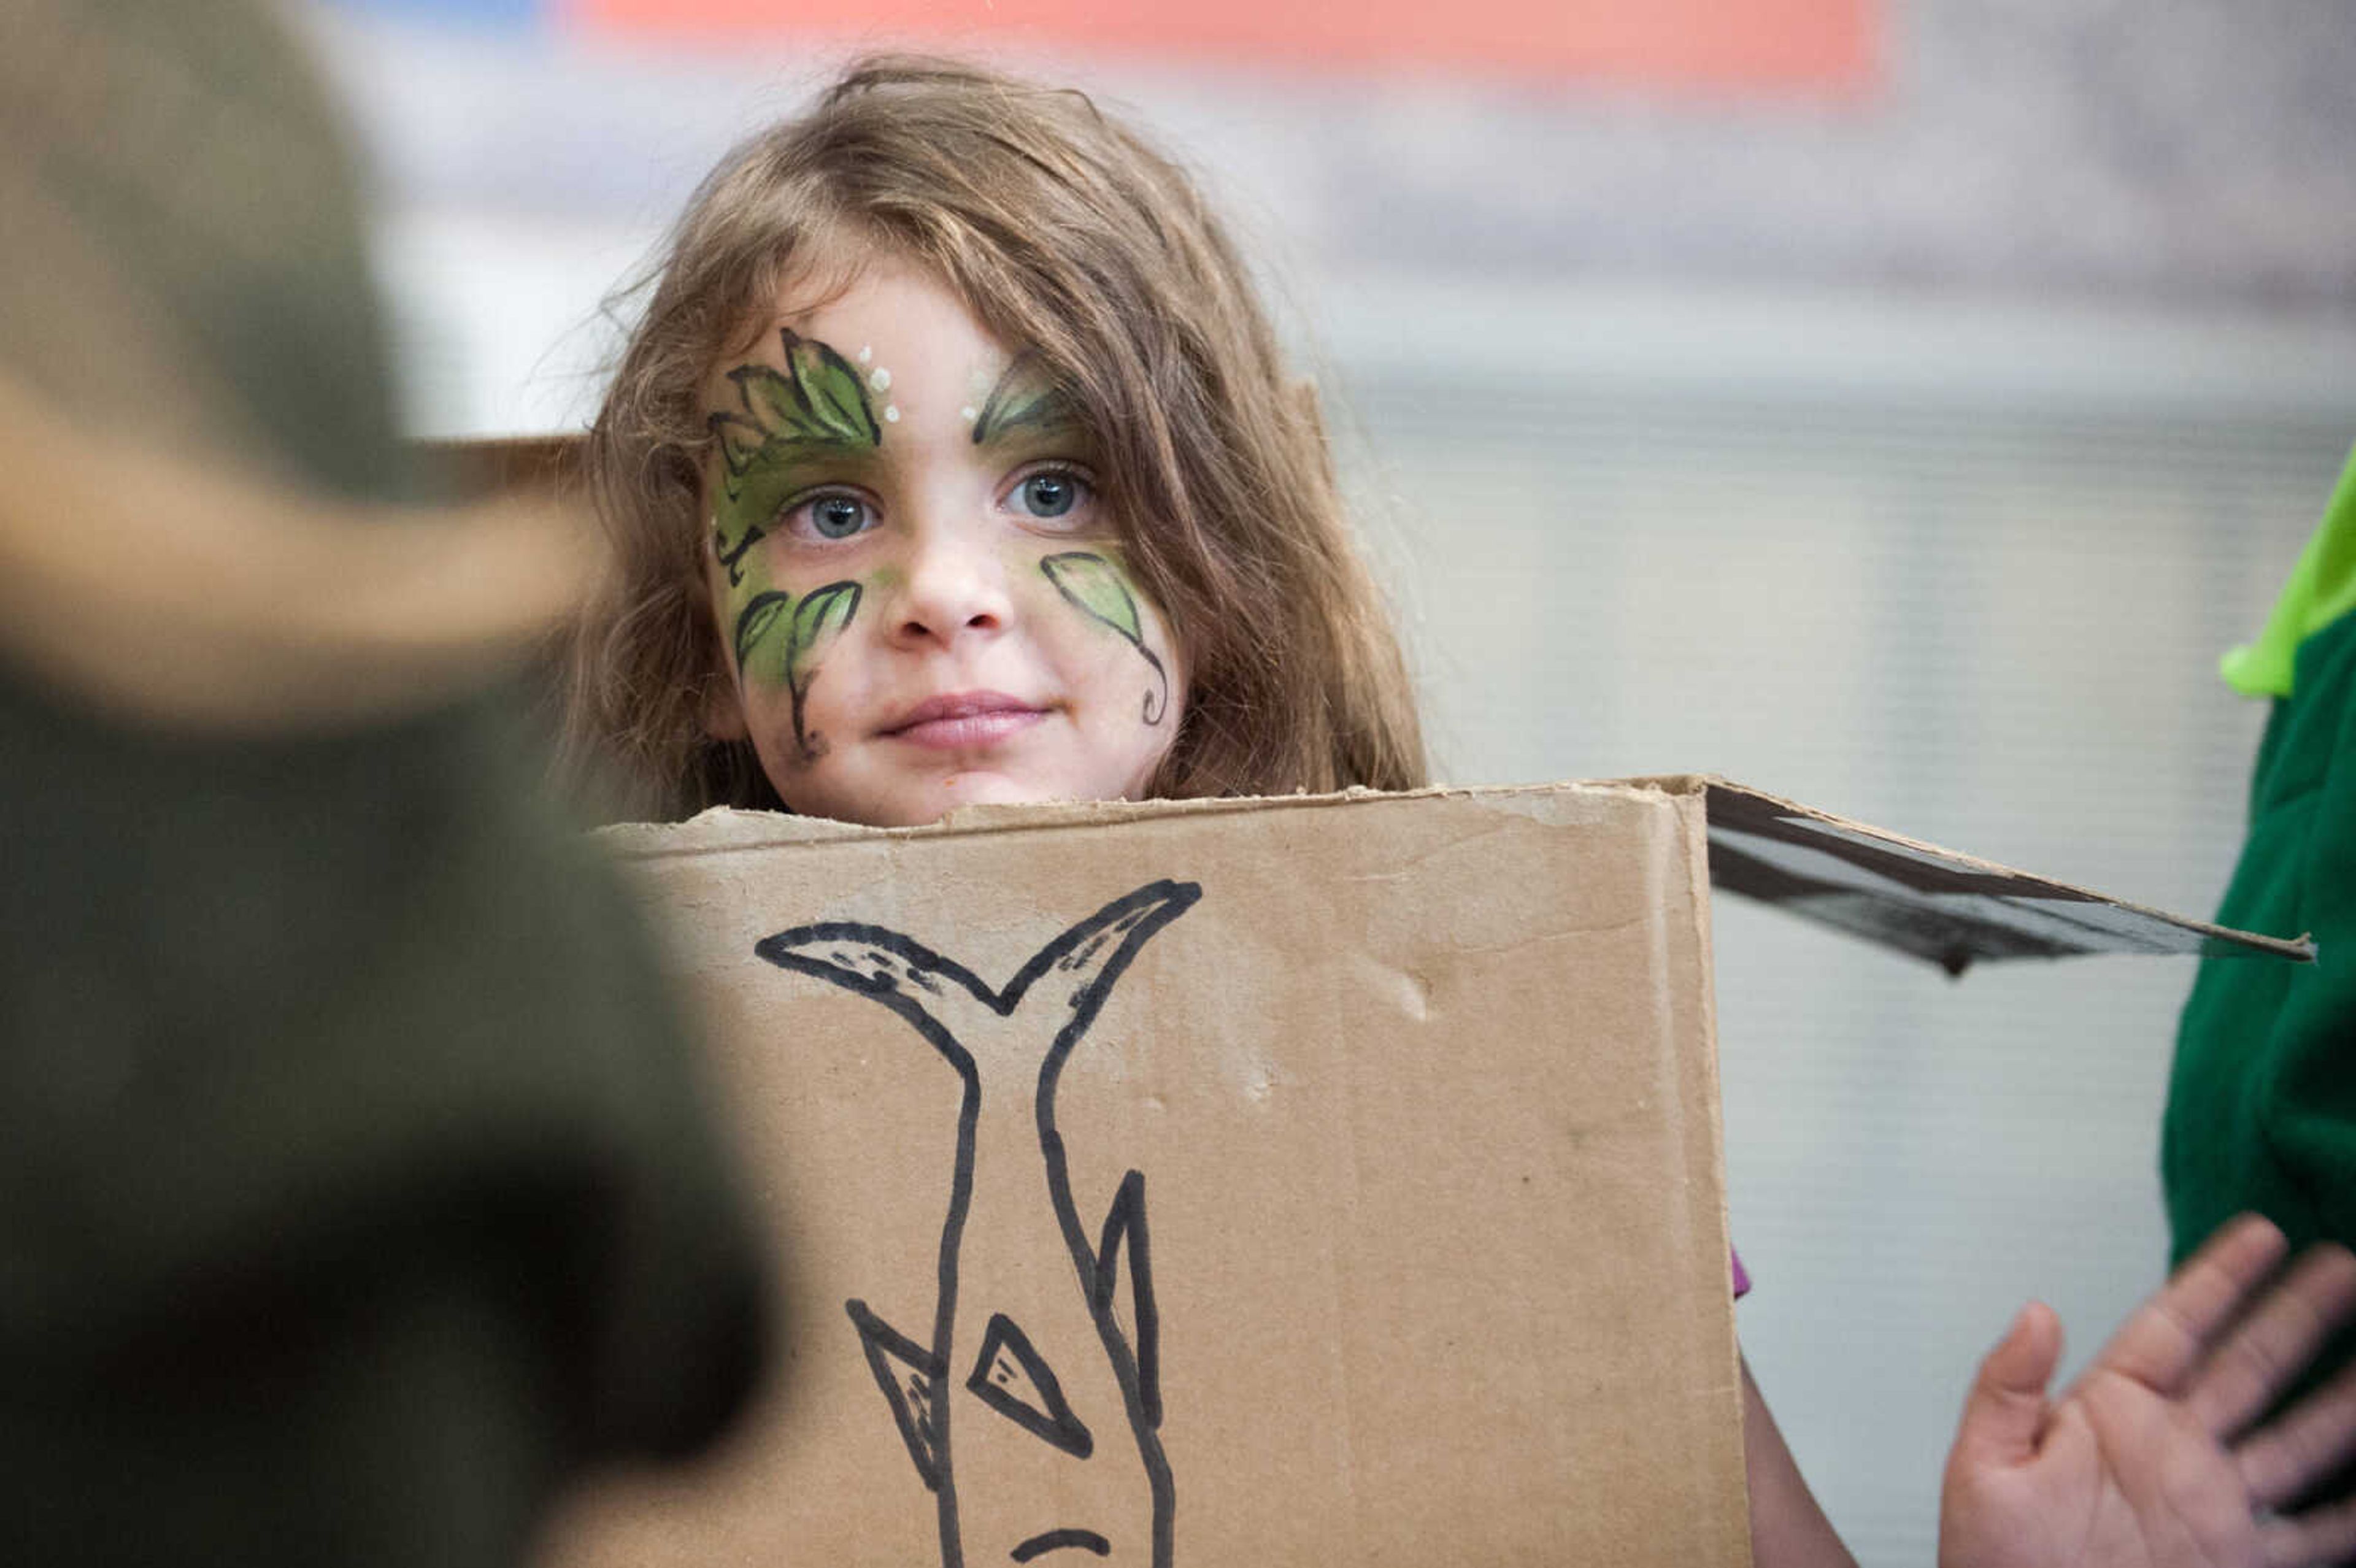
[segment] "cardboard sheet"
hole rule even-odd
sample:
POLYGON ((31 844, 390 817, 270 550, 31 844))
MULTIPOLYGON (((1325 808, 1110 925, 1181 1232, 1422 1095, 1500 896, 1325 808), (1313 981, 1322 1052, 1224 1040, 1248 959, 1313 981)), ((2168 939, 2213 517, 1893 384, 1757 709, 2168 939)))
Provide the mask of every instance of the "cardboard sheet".
POLYGON ((1270 1564, 1744 1564, 1748 1545, 1720 1149, 1708 937, 1709 881, 1958 972, 1978 959, 2092 952, 2239 952, 2299 959, 2312 949, 2133 907, 1705 777, 1617 784, 970 811, 937 828, 885 830, 729 811, 605 836, 646 888, 710 1023, 716 1064, 786 1271, 787 1356, 780 1382, 731 1449, 688 1477, 616 1482, 582 1499, 554 1531, 549 1558, 570 1568, 731 1563, 1270 1564))
POLYGON ((1699 790, 1561 786, 1469 794, 985 813, 944 828, 878 833, 732 814, 613 837, 665 915, 715 1039, 719 1071, 786 1269, 788 1354, 779 1386, 733 1450, 692 1477, 611 1485, 562 1522, 552 1556, 569 1564, 1130 1563, 1141 1564, 1742 1563, 1748 1545, 1710 1012, 1704 800, 1699 790))

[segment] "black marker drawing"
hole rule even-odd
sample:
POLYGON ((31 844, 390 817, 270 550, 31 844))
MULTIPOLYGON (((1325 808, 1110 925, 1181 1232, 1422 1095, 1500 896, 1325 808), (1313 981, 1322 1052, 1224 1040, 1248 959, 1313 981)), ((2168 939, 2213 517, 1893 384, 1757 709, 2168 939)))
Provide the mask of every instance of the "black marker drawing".
POLYGON ((1113 1467, 1137 1466, 1140 1497, 1084 1525, 1050 1519, 1012 1543, 975 1541, 976 1563, 1007 1558, 1020 1564, 1065 1549, 1170 1568, 1174 1491, 1160 1437, 1162 1399, 1144 1176, 1132 1168, 1121 1179, 1095 1235, 1082 1222, 1055 1109, 1060 1072, 1143 944, 1200 899, 1197 884, 1162 880, 1114 901, 1046 944, 1001 989, 900 933, 873 925, 833 922, 786 931, 755 944, 762 959, 872 997, 901 1017, 958 1075, 962 1087, 948 1206, 938 1241, 938 1291, 927 1338, 903 1333, 857 1298, 845 1303, 862 1348, 922 1483, 935 1497, 942 1568, 962 1568, 968 1553, 958 1497, 1066 1499, 1115 1496, 1113 1467), (1069 1264, 1072 1289, 1052 1291, 1053 1320, 1020 1323, 1003 1311, 1004 1284, 1069 1264), (958 1413, 959 1388, 977 1403, 958 1413))
POLYGON ((1170 681, 1164 664, 1144 641, 1141 614, 1124 573, 1114 563, 1091 551, 1073 551, 1046 556, 1040 562, 1042 571, 1066 601, 1089 618, 1117 632, 1145 659, 1160 681, 1159 703, 1153 691, 1145 693, 1141 717, 1148 725, 1159 724, 1168 707, 1170 681))

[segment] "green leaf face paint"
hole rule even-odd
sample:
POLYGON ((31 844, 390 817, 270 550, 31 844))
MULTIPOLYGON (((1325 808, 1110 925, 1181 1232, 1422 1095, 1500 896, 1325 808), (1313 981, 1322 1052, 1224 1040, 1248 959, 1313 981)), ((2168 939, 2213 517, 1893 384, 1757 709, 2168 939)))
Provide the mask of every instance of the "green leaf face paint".
POLYGON ((713 508, 712 542, 733 586, 744 582, 744 556, 764 537, 793 485, 793 463, 815 451, 861 451, 880 446, 881 431, 859 373, 830 346, 780 328, 787 370, 758 364, 741 365, 728 373, 744 411, 714 411, 708 420, 722 458, 723 495, 713 508))
POLYGON ((787 375, 765 365, 745 365, 731 372, 729 379, 738 385, 746 409, 774 440, 857 447, 877 445, 881 435, 859 373, 827 344, 801 338, 787 329, 780 329, 787 364, 787 375))
POLYGON ((1168 709, 1170 682, 1164 665, 1144 641, 1141 616, 1135 594, 1123 571, 1112 561, 1090 551, 1052 554, 1040 560, 1040 570, 1064 600, 1094 622, 1108 627, 1131 645, 1151 667, 1159 681, 1159 692, 1146 692, 1141 717, 1148 725, 1159 724, 1168 709))
POLYGON ((745 602, 737 615, 733 640, 740 677, 747 685, 782 680, 788 689, 796 746, 804 763, 817 760, 823 741, 808 734, 804 716, 808 693, 826 651, 850 625, 862 600, 862 587, 857 581, 842 581, 814 589, 797 603, 788 592, 772 590, 757 592, 745 602))
POLYGON ((988 444, 1014 430, 1025 427, 1051 427, 1074 422, 1068 400, 1047 377, 1038 357, 1026 351, 1012 361, 994 384, 974 422, 970 438, 976 445, 988 444))
POLYGON ((858 582, 844 581, 822 587, 807 595, 793 613, 793 629, 787 661, 787 676, 798 695, 806 688, 822 655, 849 625, 862 598, 862 587, 858 582))
POLYGON ((1141 617, 1135 599, 1122 573, 1106 559, 1088 552, 1069 552, 1043 558, 1041 569, 1066 600, 1137 645, 1142 642, 1141 617))
POLYGON ((744 606, 738 615, 734 631, 734 653, 739 672, 748 681, 754 678, 753 655, 768 637, 780 617, 791 610, 792 600, 789 594, 776 590, 756 593, 744 606))

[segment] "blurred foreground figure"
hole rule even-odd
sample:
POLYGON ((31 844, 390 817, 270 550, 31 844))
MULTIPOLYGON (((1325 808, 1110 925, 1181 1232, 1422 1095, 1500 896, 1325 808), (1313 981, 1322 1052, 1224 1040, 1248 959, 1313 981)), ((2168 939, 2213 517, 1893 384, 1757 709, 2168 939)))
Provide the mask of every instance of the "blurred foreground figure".
MULTIPOLYGON (((2164 1131, 2162 1162, 2176 1256, 2180 1261, 2231 1215, 2245 1208, 2265 1213, 2297 1244, 2326 1239, 2356 1245, 2356 454, 2352 454, 2323 517, 2259 638, 2226 656, 2223 674, 2238 690, 2273 704, 2252 777, 2245 842, 2217 919, 2250 930, 2315 936, 2319 961, 2308 966, 2204 961, 2181 1019, 2164 1131)), ((2309 1387, 2356 1355, 2356 1329, 2343 1330, 2305 1381, 2309 1387)), ((2356 1472, 2343 1471, 2330 1489, 2340 1497, 2356 1493, 2356 1472)))
POLYGON ((12 1563, 487 1564, 516 1562, 551 1491, 588 1459, 699 1445, 743 1403, 759 1360, 762 1285, 657 971, 620 891, 564 827, 529 805, 537 765, 486 685, 578 597, 595 556, 553 513, 520 505, 412 513, 347 160, 311 73, 260 6, 243 0, 7 0, 0 60, 0 1538, 12 1563))

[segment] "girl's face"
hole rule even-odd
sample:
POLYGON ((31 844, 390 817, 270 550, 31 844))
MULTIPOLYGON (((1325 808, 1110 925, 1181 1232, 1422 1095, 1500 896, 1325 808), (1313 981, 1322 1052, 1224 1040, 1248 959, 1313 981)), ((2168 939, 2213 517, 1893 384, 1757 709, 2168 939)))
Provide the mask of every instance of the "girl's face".
POLYGON ((1091 438, 1035 363, 991 337, 953 293, 913 267, 880 262, 834 302, 796 315, 786 299, 744 357, 716 367, 704 390, 714 442, 704 476, 711 597, 733 680, 715 687, 705 723, 718 739, 750 738, 778 795, 797 812, 875 825, 926 824, 964 803, 1117 798, 1139 795, 1171 746, 1183 713, 1185 672, 1163 618, 1127 573, 1114 521, 1096 494, 1091 438))

